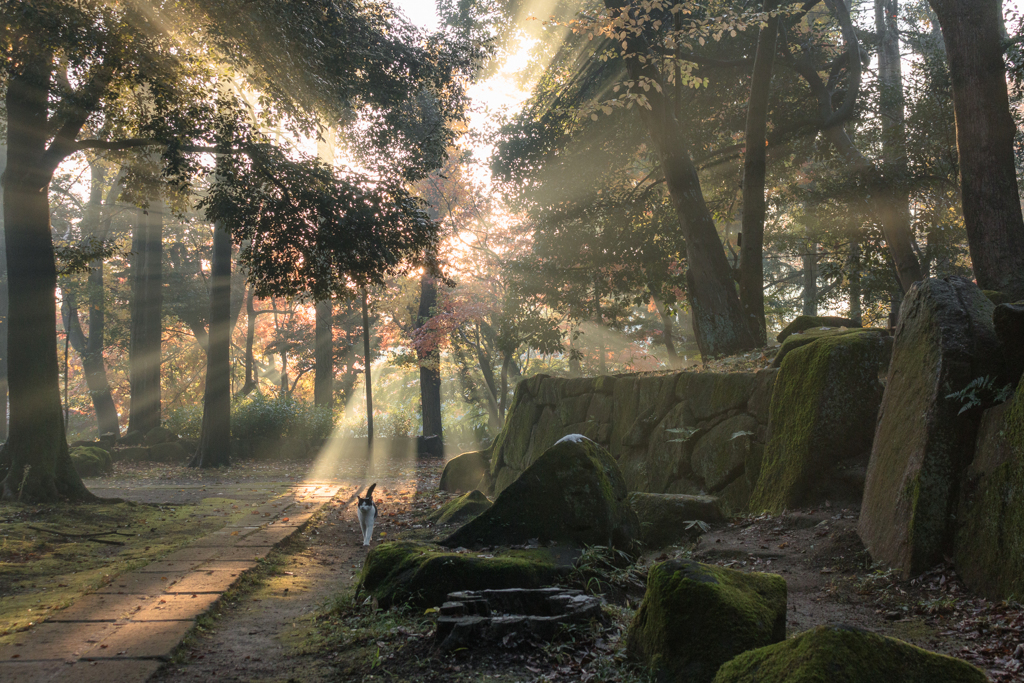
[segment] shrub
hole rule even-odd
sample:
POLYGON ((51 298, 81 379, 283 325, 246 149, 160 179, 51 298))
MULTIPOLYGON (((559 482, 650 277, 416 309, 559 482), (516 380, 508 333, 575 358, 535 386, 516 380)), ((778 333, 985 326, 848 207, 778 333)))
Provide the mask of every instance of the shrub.
MULTIPOLYGON (((233 438, 246 439, 260 438, 278 439, 284 436, 301 438, 313 444, 318 444, 330 436, 334 426, 333 414, 329 408, 322 408, 287 397, 268 397, 261 394, 253 394, 247 397, 232 402, 231 430, 233 438)), ((176 408, 168 413, 163 425, 185 438, 200 438, 203 410, 201 404, 176 408)))

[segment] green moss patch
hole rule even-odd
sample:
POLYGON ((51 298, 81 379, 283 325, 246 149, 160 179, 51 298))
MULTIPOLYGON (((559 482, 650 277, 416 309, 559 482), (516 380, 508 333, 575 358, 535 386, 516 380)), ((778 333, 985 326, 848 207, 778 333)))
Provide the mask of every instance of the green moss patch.
POLYGON ((877 378, 879 366, 886 353, 887 337, 874 330, 853 330, 841 335, 823 337, 788 354, 776 379, 770 406, 769 437, 748 508, 756 512, 767 510, 777 513, 806 502, 823 485, 837 463, 867 452, 871 447, 882 390, 877 378))
POLYGON ((690 683, 706 683, 712 680, 721 665, 742 652, 781 641, 785 638, 787 592, 785 580, 775 575, 743 572, 685 560, 672 560, 651 567, 646 594, 627 635, 627 652, 650 667, 659 680, 686 681, 690 683))
POLYGON ((547 450, 526 470, 503 490, 490 508, 458 530, 442 543, 449 547, 473 547, 519 545, 536 539, 577 547, 600 545, 630 549, 638 535, 638 523, 635 514, 626 502, 627 488, 618 465, 604 449, 587 439, 561 441, 547 450))
POLYGON ((426 517, 427 520, 435 521, 437 525, 443 525, 460 524, 476 517, 492 506, 491 502, 480 490, 474 490, 459 497, 449 501, 426 517))
POLYGON ((981 670, 963 661, 924 650, 898 640, 858 629, 840 626, 821 626, 789 640, 745 653, 722 666, 714 679, 714 683, 877 683, 883 681, 899 681, 903 683, 984 683, 988 679, 981 670))
POLYGON ((559 583, 570 573, 570 567, 558 564, 549 549, 513 550, 492 556, 481 556, 475 553, 448 551, 433 545, 408 541, 399 541, 376 546, 367 557, 359 582, 360 589, 375 597, 382 608, 406 604, 419 609, 442 605, 448 593, 456 591, 513 588, 538 588, 559 583))
POLYGON ((777 338, 780 343, 784 343, 787 338, 794 334, 798 334, 810 329, 815 328, 827 327, 834 328, 844 327, 849 328, 858 328, 862 326, 852 320, 847 318, 828 316, 817 316, 799 315, 781 331, 777 338))

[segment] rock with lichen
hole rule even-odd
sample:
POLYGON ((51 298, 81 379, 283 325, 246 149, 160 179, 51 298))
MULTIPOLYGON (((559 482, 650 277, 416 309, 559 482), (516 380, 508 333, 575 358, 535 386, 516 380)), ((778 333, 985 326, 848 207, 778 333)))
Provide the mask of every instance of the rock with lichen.
POLYGON ((784 343, 787 338, 794 334, 798 334, 813 328, 838 328, 842 327, 849 328, 859 328, 862 326, 851 319, 832 316, 819 316, 799 315, 778 334, 777 339, 780 343, 784 343))
POLYGON ((427 520, 435 522, 439 526, 462 524, 476 517, 491 507, 491 502, 480 490, 474 490, 447 502, 438 509, 426 516, 427 520))
POLYGON ((785 638, 787 593, 785 580, 777 575, 744 572, 687 560, 671 560, 653 566, 649 572, 646 593, 626 636, 626 649, 628 654, 648 667, 658 681, 686 681, 690 683, 710 683, 721 665, 745 651, 779 642, 785 638))
POLYGON ((93 477, 108 474, 113 471, 112 459, 109 452, 101 448, 90 446, 79 446, 70 450, 71 459, 77 473, 82 477, 93 477))
POLYGON ((788 640, 744 653, 724 664, 714 678, 714 683, 878 683, 884 681, 899 681, 903 683, 985 683, 988 679, 981 670, 961 660, 927 651, 899 640, 848 626, 820 626, 788 640))
POLYGON ((964 401, 955 394, 982 376, 998 377, 1002 371, 1002 357, 992 321, 994 306, 974 283, 959 277, 914 283, 902 304, 888 376, 867 472, 858 533, 874 560, 898 569, 905 577, 926 570, 951 552, 960 480, 972 459, 980 413, 963 409, 964 401))
POLYGON ((607 452, 597 444, 581 436, 570 436, 563 439, 547 450, 514 481, 499 494, 491 507, 442 542, 447 547, 474 547, 523 544, 532 539, 576 547, 599 545, 629 549, 638 535, 638 522, 635 514, 626 501, 627 489, 620 468, 607 452))

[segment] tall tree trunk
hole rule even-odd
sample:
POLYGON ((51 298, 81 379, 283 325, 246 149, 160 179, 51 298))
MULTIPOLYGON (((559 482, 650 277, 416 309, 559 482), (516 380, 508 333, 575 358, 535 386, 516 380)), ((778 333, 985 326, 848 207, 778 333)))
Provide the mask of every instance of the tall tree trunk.
MULTIPOLYGON (((767 343, 766 318, 764 304, 764 284, 763 261, 764 229, 766 214, 765 186, 766 182, 766 166, 767 118, 770 90, 779 26, 779 16, 770 17, 759 33, 753 69, 746 121, 743 190, 743 208, 740 244, 739 289, 740 301, 755 343, 761 347, 767 343)), ((777 9, 779 0, 764 0, 764 12, 771 12, 777 9)))
POLYGON ((817 283, 818 265, 817 244, 807 240, 805 244, 805 252, 802 257, 803 263, 803 315, 817 316, 817 309, 818 290, 817 283))
POLYGON ((255 335, 255 320, 254 297, 253 289, 250 287, 246 297, 245 304, 247 320, 247 327, 245 353, 244 363, 245 365, 245 377, 243 386, 239 392, 239 396, 246 396, 256 388, 253 347, 255 335))
POLYGON ((503 357, 500 378, 500 389, 499 414, 503 424, 506 416, 506 408, 508 392, 508 380, 509 370, 512 363, 512 352, 506 352, 503 357))
POLYGON ((861 298, 862 294, 861 277, 861 249, 858 241, 852 240, 850 246, 849 251, 848 270, 849 292, 849 303, 850 309, 849 318, 859 325, 862 325, 862 309, 861 298))
POLYGON ((50 225, 48 191, 55 167, 44 158, 49 131, 47 117, 52 55, 32 54, 21 68, 21 72, 8 78, 5 98, 7 122, 7 162, 3 180, 3 203, 9 303, 8 329, 10 416, 8 437, 0 457, 0 498, 28 502, 50 502, 62 499, 95 500, 73 467, 68 448, 61 403, 55 326, 57 313, 55 299, 57 276, 50 225))
POLYGON ((675 347, 673 331, 673 321, 664 304, 659 297, 652 294, 652 299, 662 321, 664 333, 663 340, 669 360, 668 364, 670 368, 675 369, 679 367, 680 363, 677 351, 675 347))
POLYGON ((199 446, 189 466, 206 468, 226 466, 230 464, 230 345, 231 309, 230 299, 231 285, 231 236, 219 223, 215 223, 213 233, 213 250, 211 268, 211 285, 207 365, 202 424, 199 446))
POLYGON ((595 331, 595 338, 598 361, 598 372, 601 376, 607 374, 607 355, 604 343, 604 335, 603 314, 601 300, 602 294, 598 277, 595 274, 594 283, 595 331))
POLYGON ((333 330, 333 301, 329 300, 317 302, 315 306, 315 357, 314 402, 316 406, 329 407, 333 404, 334 365, 333 330))
MULTIPOLYGON (((687 249, 687 289, 693 312, 694 332, 703 357, 727 355, 755 347, 756 343, 743 314, 732 273, 713 219, 704 199, 698 174, 670 103, 658 89, 653 87, 648 91, 638 91, 648 99, 650 108, 640 106, 636 108, 657 152, 668 190, 678 217, 687 249)), ((626 61, 630 77, 637 84, 648 78, 664 86, 650 59, 643 65, 636 57, 626 61)), ((626 43, 630 52, 641 55, 650 53, 643 35, 627 38, 626 43)), ((620 0, 605 0, 605 6, 616 12, 621 6, 620 0)))
POLYGON ((979 286, 984 289, 1004 292, 1016 298, 1024 298, 1024 225, 1017 183, 1014 155, 1015 124, 1010 113, 1003 53, 1002 1, 997 0, 928 0, 938 17, 946 49, 953 94, 964 220, 974 272, 979 286))
POLYGON ((364 366, 366 409, 368 444, 372 444, 374 436, 373 411, 372 382, 370 328, 368 296, 365 286, 361 291, 362 299, 362 331, 364 358, 363 362, 364 366))
MULTIPOLYGON (((418 351, 420 367, 420 383, 422 422, 422 434, 424 438, 435 437, 443 440, 442 425, 440 358, 439 349, 433 343, 428 351, 418 351)), ((423 327, 436 312, 438 297, 437 280, 425 270, 421 278, 421 294, 417 318, 417 330, 423 327)))
POLYGON ((128 431, 144 434, 161 424, 161 389, 160 385, 162 318, 162 234, 164 202, 153 198, 147 212, 140 212, 133 236, 133 257, 132 266, 133 296, 131 310, 129 353, 130 401, 128 431))
POLYGON ((878 199, 878 210, 892 257, 896 264, 902 291, 907 291, 914 282, 925 279, 914 246, 908 191, 906 185, 908 174, 903 86, 898 31, 898 0, 875 0, 876 29, 879 39, 878 62, 878 78, 880 91, 879 110, 882 126, 882 173, 883 189, 878 199))
MULTIPOLYGON (((7 384, 8 368, 8 344, 7 340, 8 330, 8 281, 6 261, 6 245, 5 247, 2 189, 0 189, 0 441, 6 440, 8 432, 8 388, 7 384)), ((7 148, 5 143, 0 145, 0 178, 2 178, 7 163, 7 148)))

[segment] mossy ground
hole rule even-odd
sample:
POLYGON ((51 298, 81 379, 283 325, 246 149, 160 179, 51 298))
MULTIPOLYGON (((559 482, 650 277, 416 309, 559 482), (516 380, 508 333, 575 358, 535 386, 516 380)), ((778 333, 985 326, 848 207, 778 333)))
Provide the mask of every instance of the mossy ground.
POLYGON ((784 642, 747 652, 724 665, 715 678, 714 683, 875 683, 881 681, 900 681, 904 683, 984 683, 988 680, 983 672, 959 660, 929 652, 900 641, 853 628, 820 626, 784 642))
POLYGON ((52 611, 64 608, 81 595, 104 585, 123 572, 145 565, 200 537, 216 530, 246 513, 235 500, 206 499, 201 505, 157 506, 128 503, 108 504, 31 506, 14 503, 0 503, 0 519, 4 522, 0 537, 0 635, 7 635, 44 620, 52 611), (118 534, 98 538, 119 542, 125 545, 108 545, 80 539, 71 539, 30 528, 37 527, 69 534, 85 534, 115 530, 118 534))

